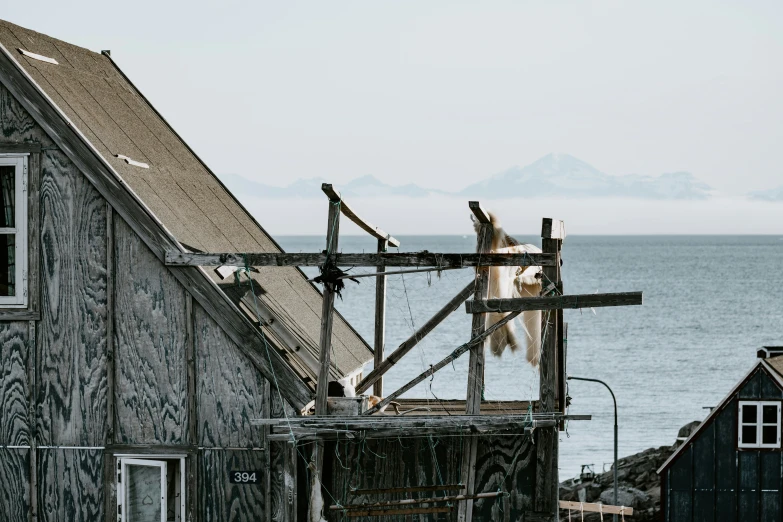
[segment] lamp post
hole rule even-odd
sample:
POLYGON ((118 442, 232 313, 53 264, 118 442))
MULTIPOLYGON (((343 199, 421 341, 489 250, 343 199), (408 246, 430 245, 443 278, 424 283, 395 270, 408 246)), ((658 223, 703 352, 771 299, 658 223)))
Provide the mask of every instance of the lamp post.
MULTIPOLYGON (((613 468, 614 490, 614 505, 616 506, 618 502, 618 426, 617 405, 615 396, 611 388, 604 382, 597 379, 568 376, 566 380, 575 380, 599 383, 606 387, 609 391, 612 397, 614 404, 614 463, 613 468)), ((613 521, 617 522, 617 515, 613 514, 613 521)))

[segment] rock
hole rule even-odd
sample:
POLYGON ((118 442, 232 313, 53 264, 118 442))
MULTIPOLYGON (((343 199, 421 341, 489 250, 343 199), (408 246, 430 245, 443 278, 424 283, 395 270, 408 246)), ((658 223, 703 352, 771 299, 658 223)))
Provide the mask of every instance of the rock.
POLYGON ((640 509, 645 508, 650 504, 650 496, 644 492, 635 488, 627 487, 620 487, 618 490, 618 499, 616 505, 613 500, 614 490, 612 489, 607 489, 602 492, 599 497, 600 502, 605 504, 626 506, 640 509))

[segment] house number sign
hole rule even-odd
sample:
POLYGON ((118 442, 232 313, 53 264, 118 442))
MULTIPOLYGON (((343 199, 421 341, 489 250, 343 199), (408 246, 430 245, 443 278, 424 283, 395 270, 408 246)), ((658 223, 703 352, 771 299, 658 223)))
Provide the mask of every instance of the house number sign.
POLYGON ((229 473, 229 479, 230 483, 239 484, 256 484, 260 482, 262 476, 261 471, 238 471, 230 470, 229 473))

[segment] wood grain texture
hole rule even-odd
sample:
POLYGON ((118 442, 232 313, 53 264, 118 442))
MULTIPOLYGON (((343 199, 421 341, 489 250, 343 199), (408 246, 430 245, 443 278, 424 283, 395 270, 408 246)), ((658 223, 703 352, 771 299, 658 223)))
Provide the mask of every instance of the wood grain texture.
POLYGON ((40 376, 38 398, 38 443, 49 445, 73 445, 90 446, 103 445, 106 433, 106 407, 107 393, 106 370, 106 203, 84 176, 80 174, 65 156, 57 151, 47 151, 42 156, 41 197, 42 315, 38 331, 38 361, 40 376))
POLYGON ((28 282, 28 310, 31 314, 31 319, 40 319, 40 301, 41 253, 40 238, 41 228, 40 213, 41 163, 42 159, 40 151, 29 155, 27 191, 28 195, 28 282))
POLYGON ((38 494, 39 520, 43 522, 76 521, 97 521, 104 518, 104 508, 103 489, 104 459, 103 450, 46 449, 39 450, 37 467, 39 480, 38 494))
POLYGON ((216 447, 247 448, 264 446, 263 429, 251 425, 249 420, 263 417, 266 409, 265 379, 203 309, 197 303, 194 307, 194 337, 197 363, 196 373, 198 420, 198 445, 202 447, 216 447))
POLYGON ((7 521, 27 521, 30 510, 29 497, 30 499, 29 476, 28 472, 30 464, 29 457, 30 449, 14 449, 0 448, 0 520, 7 521))
POLYGON ((399 241, 381 229, 373 225, 355 213, 346 201, 342 200, 341 194, 330 184, 322 183, 322 191, 326 194, 330 201, 335 203, 339 201, 341 213, 347 217, 362 229, 369 233, 372 236, 379 240, 387 241, 392 247, 399 247, 400 243, 399 241))
POLYGON ((138 444, 147 443, 167 444, 186 443, 187 408, 186 403, 187 387, 185 350, 186 330, 185 290, 122 219, 114 216, 116 253, 115 262, 116 268, 115 281, 116 289, 115 340, 117 393, 115 404, 117 418, 124 420, 118 424, 116 438, 118 443, 138 444))
MULTIPOLYGON (((405 493, 394 493, 383 495, 357 495, 349 493, 351 489, 383 489, 416 486, 460 483, 462 457, 468 441, 460 438, 423 438, 371 440, 361 442, 341 442, 327 446, 325 457, 329 462, 332 472, 326 485, 341 505, 362 504, 384 501, 400 500, 407 497, 405 493)), ((432 514, 418 516, 413 519, 419 521, 442 520, 455 520, 456 510, 445 519, 432 514)), ((411 498, 424 498, 444 495, 444 491, 437 491, 435 495, 430 491, 410 494, 411 498)), ((390 517, 384 517, 384 521, 406 521, 411 516, 398 515, 390 517)), ((329 520, 341 520, 341 515, 330 512, 329 520)), ((352 520, 370 521, 379 519, 370 517, 360 517, 352 520)))
POLYGON ((0 445, 30 445, 31 435, 29 413, 29 383, 28 368, 30 351, 28 347, 28 322, 2 322, 0 326, 0 445))
MULTIPOLYGON (((4 85, 0 83, 0 140, 9 147, 15 145, 19 147, 37 148, 39 152, 41 147, 53 147, 52 141, 24 108, 8 90, 4 85)), ((34 152, 33 149, 26 152, 34 152)))
POLYGON ((199 489, 200 493, 198 501, 200 520, 204 522, 252 522, 265 519, 265 484, 261 481, 255 484, 230 484, 229 479, 229 470, 262 470, 264 465, 264 452, 248 450, 199 450, 200 467, 199 472, 199 489))

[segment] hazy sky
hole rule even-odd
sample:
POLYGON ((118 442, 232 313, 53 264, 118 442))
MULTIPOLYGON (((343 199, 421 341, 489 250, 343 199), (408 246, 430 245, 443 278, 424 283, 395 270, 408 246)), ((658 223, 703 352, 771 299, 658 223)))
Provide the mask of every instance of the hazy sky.
MULTIPOLYGON (((6 2, 0 17, 94 50, 111 49, 113 58, 216 173, 234 173, 273 185, 284 185, 297 178, 322 177, 337 183, 369 173, 390 184, 413 182, 423 186, 457 188, 515 165, 525 165, 550 152, 567 152, 610 174, 649 174, 686 170, 713 186, 720 198, 783 185, 780 146, 783 139, 783 5, 780 1, 574 2, 378 1, 158 2, 102 2, 6 2)), ((745 230, 781 231, 783 204, 756 211, 758 204, 735 208, 718 201, 705 205, 679 205, 685 220, 695 213, 693 228, 654 226, 662 206, 628 206, 644 232, 728 231, 713 216, 723 216, 726 223, 747 222, 745 230)), ((400 233, 421 230, 416 216, 407 222, 388 201, 383 223, 400 233)), ((594 214, 595 232, 634 221, 615 217, 599 205, 594 214)), ((302 221, 279 228, 268 225, 273 233, 321 231, 321 226, 302 221)), ((597 206, 587 201, 576 204, 559 202, 563 213, 597 206)), ((268 224, 264 202, 249 203, 250 210, 268 224)), ((463 214, 446 204, 449 217, 463 214)), ((430 233, 462 230, 448 226, 430 233)))

